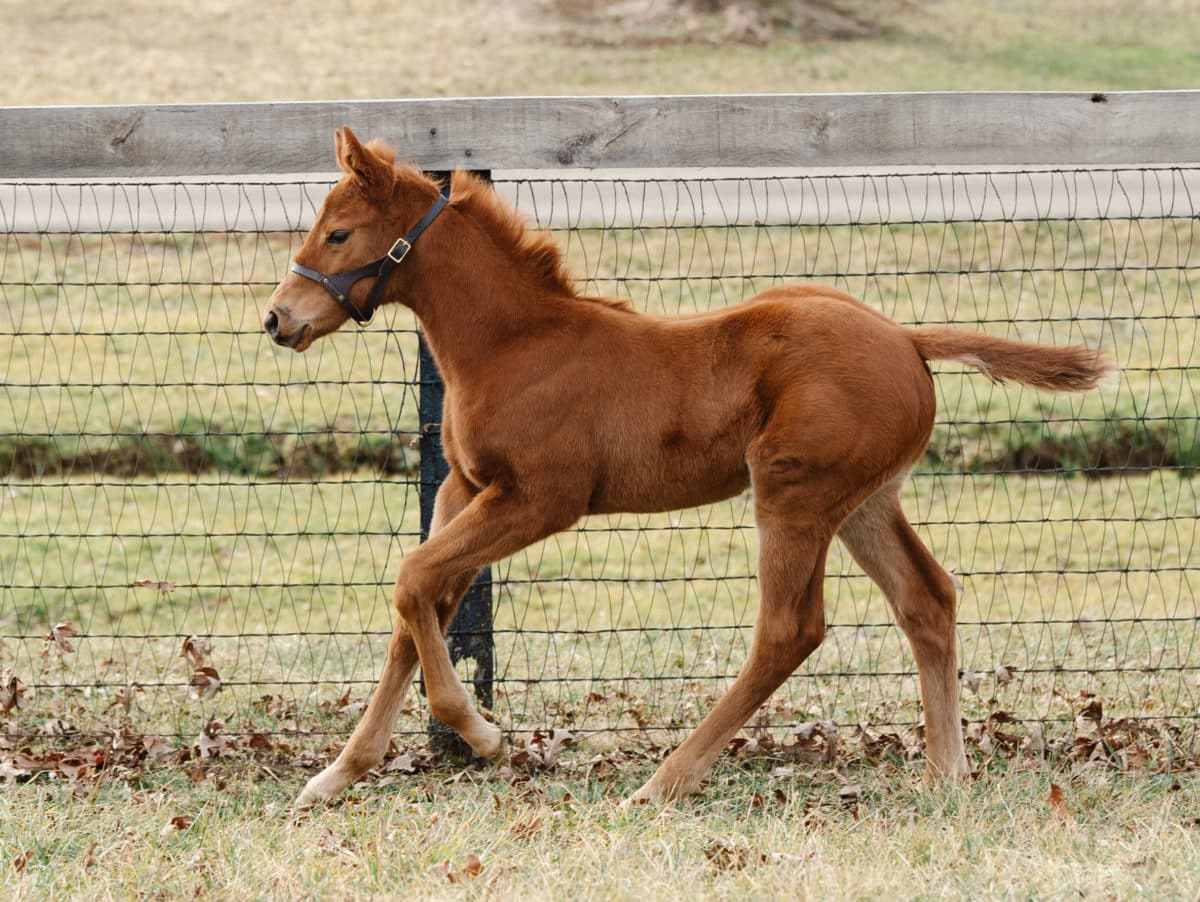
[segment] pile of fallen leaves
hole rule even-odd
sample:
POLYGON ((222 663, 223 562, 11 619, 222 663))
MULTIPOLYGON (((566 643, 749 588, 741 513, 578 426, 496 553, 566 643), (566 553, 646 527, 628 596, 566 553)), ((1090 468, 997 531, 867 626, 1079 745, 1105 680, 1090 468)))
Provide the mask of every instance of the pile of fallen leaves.
MULTIPOLYGON (((19 782, 60 780, 82 792, 105 780, 138 780, 147 768, 181 767, 196 780, 213 779, 214 765, 250 764, 273 779, 301 781, 302 776, 288 771, 308 771, 327 765, 338 751, 336 744, 314 749, 304 746, 304 733, 279 734, 250 730, 227 731, 224 722, 212 719, 193 739, 139 734, 126 724, 97 743, 43 732, 29 736, 0 735, 0 779, 19 782)), ((1010 712, 995 710, 984 721, 967 726, 968 753, 977 774, 1001 762, 1038 761, 1060 769, 1102 768, 1125 772, 1166 773, 1200 770, 1195 733, 1172 724, 1122 718, 1107 719, 1101 701, 1082 692, 1076 700, 1077 716, 1073 724, 1047 725, 1037 721, 1021 722, 1010 712)), ((868 766, 918 770, 925 766, 921 728, 903 732, 873 730, 863 724, 850 728, 822 721, 800 724, 781 737, 779 729, 751 728, 729 743, 728 756, 743 766, 781 779, 831 774, 843 782, 842 799, 848 806, 857 800, 855 773, 868 766)), ((625 740, 616 748, 596 749, 579 735, 559 728, 513 738, 508 762, 491 772, 513 783, 528 782, 534 774, 553 772, 587 782, 619 779, 630 772, 649 773, 671 750, 647 740, 625 740)), ((411 778, 415 775, 457 772, 458 778, 481 764, 462 769, 437 761, 425 744, 393 745, 366 782, 379 789, 411 778)), ((336 703, 343 709, 358 705, 345 696, 336 703)), ((275 697, 263 696, 261 706, 281 704, 275 697)))
MULTIPOLYGON (((117 722, 106 731, 85 733, 72 727, 70 706, 56 703, 50 716, 32 717, 29 688, 4 661, 4 647, 0 641, 0 716, 24 715, 0 722, 0 781, 59 781, 83 793, 103 780, 136 781, 148 768, 182 767, 196 780, 210 779, 223 766, 245 763, 271 778, 301 781, 292 771, 324 767, 338 751, 316 722, 346 724, 361 716, 368 699, 352 697, 349 690, 336 700, 321 702, 306 719, 294 704, 277 695, 265 695, 250 703, 250 716, 230 726, 220 719, 206 719, 195 737, 138 732, 132 721, 141 687, 131 684, 115 692, 107 708, 117 722)), ((1129 772, 1167 773, 1198 769, 1196 726, 1141 718, 1107 717, 1102 699, 1084 691, 1071 698, 1059 696, 1074 713, 1073 721, 1052 723, 1023 719, 1001 707, 996 693, 984 700, 988 715, 965 728, 969 755, 976 771, 1016 760, 1037 761, 1064 768, 1106 768, 1129 772)), ((788 778, 820 773, 836 775, 843 783, 844 801, 856 799, 855 768, 886 766, 916 770, 924 768, 923 730, 887 731, 816 720, 785 729, 752 724, 729 744, 729 756, 751 768, 767 768, 773 777, 788 778)), ((566 729, 541 730, 510 739, 511 754, 497 775, 514 782, 528 782, 532 774, 553 771, 590 782, 616 779, 631 771, 648 772, 671 751, 652 739, 642 700, 619 691, 611 697, 592 692, 586 704, 617 704, 643 731, 611 748, 566 729)), ((186 636, 178 653, 191 676, 185 687, 196 702, 210 699, 222 690, 222 678, 212 663, 213 645, 207 637, 186 636)), ((422 745, 393 746, 369 779, 376 786, 387 786, 420 773, 451 769, 422 745)), ((74 651, 75 627, 59 621, 43 636, 42 669, 66 668, 65 658, 74 651)), ((793 719, 796 713, 781 699, 762 713, 778 722, 793 719)), ((146 580, 137 584, 166 594, 174 588, 170 583, 146 580)), ((1009 667, 997 670, 994 689, 1014 679, 1009 667)), ((978 695, 979 679, 965 672, 964 687, 978 695)), ((579 712, 559 710, 554 714, 569 724, 579 712)))

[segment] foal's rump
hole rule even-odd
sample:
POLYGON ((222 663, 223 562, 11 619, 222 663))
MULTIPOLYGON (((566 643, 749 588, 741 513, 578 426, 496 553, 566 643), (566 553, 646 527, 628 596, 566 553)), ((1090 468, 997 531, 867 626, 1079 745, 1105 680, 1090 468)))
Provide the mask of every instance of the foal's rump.
MULTIPOLYGON (((1083 345, 1051 346, 1028 343, 942 326, 901 327, 923 360, 956 360, 978 370, 995 382, 1015 381, 1042 389, 1057 391, 1081 391, 1093 388, 1103 376, 1113 368, 1111 363, 1103 359, 1099 351, 1083 345)), ((752 304, 782 300, 801 303, 801 309, 810 309, 813 304, 837 303, 846 330, 857 337, 861 336, 863 326, 872 319, 895 325, 893 321, 853 296, 837 288, 814 282, 802 282, 770 289, 751 299, 752 304)))

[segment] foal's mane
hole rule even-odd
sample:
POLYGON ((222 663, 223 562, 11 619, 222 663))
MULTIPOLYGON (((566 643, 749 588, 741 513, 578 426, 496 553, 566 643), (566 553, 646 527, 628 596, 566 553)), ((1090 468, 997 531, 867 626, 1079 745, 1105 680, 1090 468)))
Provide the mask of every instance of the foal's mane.
MULTIPOLYGON (((575 281, 566 267, 560 247, 549 233, 528 229, 526 218, 502 199, 487 182, 469 171, 457 170, 452 175, 451 204, 475 220, 496 244, 523 267, 542 286, 550 291, 576 299, 594 302, 620 309, 632 309, 627 300, 579 295, 575 281)), ((432 180, 414 168, 400 165, 397 169, 398 177, 421 179, 433 184, 432 180)))

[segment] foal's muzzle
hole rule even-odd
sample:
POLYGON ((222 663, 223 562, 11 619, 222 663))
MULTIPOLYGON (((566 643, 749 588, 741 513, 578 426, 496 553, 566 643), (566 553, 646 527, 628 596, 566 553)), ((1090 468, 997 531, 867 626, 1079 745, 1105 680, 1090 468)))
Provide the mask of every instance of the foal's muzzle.
POLYGON ((307 323, 303 323, 289 335, 283 335, 281 331, 281 321, 277 312, 272 309, 267 312, 263 321, 263 329, 274 342, 281 346, 294 349, 301 343, 312 327, 307 323))

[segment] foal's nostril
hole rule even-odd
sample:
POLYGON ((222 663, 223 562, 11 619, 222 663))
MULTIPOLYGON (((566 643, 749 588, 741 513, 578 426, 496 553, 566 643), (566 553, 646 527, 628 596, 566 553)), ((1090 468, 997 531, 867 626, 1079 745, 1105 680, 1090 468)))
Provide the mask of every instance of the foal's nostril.
POLYGON ((279 322, 277 314, 273 311, 269 311, 265 317, 263 325, 264 329, 271 338, 277 337, 279 328, 279 322))

